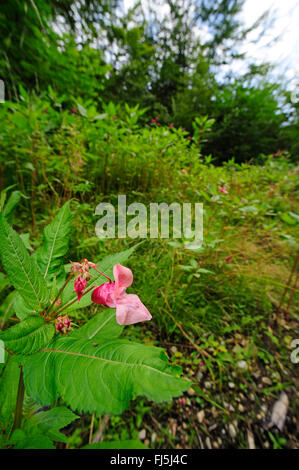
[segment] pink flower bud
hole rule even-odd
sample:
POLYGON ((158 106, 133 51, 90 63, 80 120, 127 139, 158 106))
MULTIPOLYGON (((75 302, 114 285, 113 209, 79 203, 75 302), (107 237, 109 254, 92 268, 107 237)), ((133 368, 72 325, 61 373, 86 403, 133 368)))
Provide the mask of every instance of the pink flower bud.
POLYGON ((84 278, 80 276, 75 280, 74 287, 74 291, 72 292, 76 292, 78 297, 78 302, 79 302, 83 294, 87 284, 87 280, 84 278))

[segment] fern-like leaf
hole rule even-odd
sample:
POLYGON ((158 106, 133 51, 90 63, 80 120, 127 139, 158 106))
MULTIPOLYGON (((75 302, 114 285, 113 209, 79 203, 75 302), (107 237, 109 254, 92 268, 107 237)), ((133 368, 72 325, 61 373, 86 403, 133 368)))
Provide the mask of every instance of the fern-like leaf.
POLYGON ((20 237, 9 225, 2 214, 0 214, 0 235, 1 257, 4 268, 12 284, 26 302, 27 305, 33 309, 41 311, 48 301, 48 293, 46 284, 37 267, 33 259, 31 258, 20 237))
POLYGON ((16 353, 24 355, 31 354, 41 349, 47 345, 53 337, 55 332, 54 326, 46 323, 42 317, 35 315, 29 316, 23 321, 5 330, 0 332, 0 340, 4 341, 5 345, 7 349, 16 353))
POLYGON ((45 279, 50 279, 55 275, 58 277, 64 274, 64 270, 63 259, 68 250, 70 234, 71 234, 71 219, 70 204, 68 201, 59 211, 53 221, 45 227, 43 234, 44 244, 39 248, 38 248, 34 256, 41 272, 45 279))

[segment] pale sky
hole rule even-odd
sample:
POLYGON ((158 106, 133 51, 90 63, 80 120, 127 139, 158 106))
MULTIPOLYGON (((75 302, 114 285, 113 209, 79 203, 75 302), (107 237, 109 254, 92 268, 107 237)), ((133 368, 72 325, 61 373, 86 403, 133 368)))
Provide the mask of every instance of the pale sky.
POLYGON ((273 25, 260 40, 258 44, 247 44, 247 52, 249 56, 261 62, 266 61, 272 62, 276 64, 276 68, 275 72, 282 75, 287 79, 299 78, 298 50, 299 48, 299 0, 246 0, 242 14, 246 25, 251 25, 265 10, 271 10, 271 15, 274 19, 273 25))
MULTIPOLYGON (((270 62, 276 65, 273 73, 275 77, 282 77, 287 83, 289 88, 294 88, 295 79, 299 80, 299 63, 298 59, 299 39, 299 0, 246 0, 241 16, 244 22, 246 27, 250 26, 267 10, 271 10, 270 20, 273 20, 272 25, 257 43, 250 42, 257 37, 257 32, 250 34, 247 43, 243 46, 242 51, 246 52, 250 62, 257 63, 270 62)), ((127 9, 131 7, 136 3, 135 0, 123 0, 124 8, 127 9)), ((165 15, 165 8, 161 7, 161 15, 165 15)))

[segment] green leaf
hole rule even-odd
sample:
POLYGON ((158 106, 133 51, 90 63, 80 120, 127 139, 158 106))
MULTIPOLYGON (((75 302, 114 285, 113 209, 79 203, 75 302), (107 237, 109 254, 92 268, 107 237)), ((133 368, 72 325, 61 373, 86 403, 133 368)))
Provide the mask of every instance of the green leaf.
POLYGON ((55 332, 54 326, 46 323, 43 318, 36 315, 29 316, 23 321, 13 326, 6 330, 0 332, 0 340, 4 341, 7 349, 16 353, 25 355, 34 353, 34 352, 38 351, 47 345, 51 340, 55 332))
POLYGON ((68 251, 69 241, 72 225, 70 207, 69 208, 70 203, 68 201, 59 211, 53 221, 45 227, 43 234, 44 244, 36 251, 35 256, 37 263, 42 274, 45 279, 51 279, 55 274, 57 278, 60 275, 64 275, 64 270, 63 259, 67 252, 68 251))
MULTIPOLYGON (((106 257, 98 262, 98 269, 108 276, 108 277, 113 278, 113 266, 116 264, 121 264, 125 262, 131 255, 135 250, 139 244, 136 245, 122 252, 117 253, 106 257)), ((77 299, 77 295, 73 293, 74 286, 74 282, 70 282, 66 287, 63 293, 62 306, 72 301, 77 299)), ((89 306, 92 302, 91 303, 91 298, 92 290, 91 292, 83 296, 80 302, 76 302, 69 307, 68 310, 69 311, 89 306)), ((87 285, 86 289, 87 291, 90 287, 100 285, 108 281, 96 271, 92 269, 90 271, 94 277, 90 281, 87 285)))
POLYGON ((1 257, 4 268, 11 282, 15 288, 20 294, 29 306, 36 310, 42 311, 48 300, 48 294, 46 285, 36 265, 29 255, 22 241, 19 236, 9 225, 1 213, 0 216, 0 235, 1 257))
POLYGON ((66 442, 67 440, 66 436, 62 433, 59 430, 65 427, 79 417, 66 407, 60 406, 62 407, 56 407, 52 409, 47 411, 43 411, 33 414, 25 424, 22 429, 30 436, 37 434, 41 434, 49 438, 50 440, 60 442, 66 442))
POLYGON ((290 217, 290 213, 284 212, 285 213, 280 213, 279 216, 281 220, 289 225, 296 225, 296 220, 291 215, 290 217))
POLYGON ((9 442, 9 444, 14 446, 15 449, 56 449, 52 442, 48 437, 41 434, 37 434, 28 436, 22 429, 18 429, 14 431, 9 442))
POLYGON ((13 301, 13 307, 16 314, 19 319, 22 320, 26 318, 27 316, 32 315, 36 313, 36 310, 27 305, 23 298, 22 299, 21 295, 15 292, 15 297, 13 301))
POLYGON ((25 234, 20 234, 20 237, 24 244, 27 250, 32 252, 33 250, 32 246, 31 246, 29 238, 30 234, 28 233, 23 233, 25 234))
POLYGON ((137 440, 125 440, 121 441, 99 442, 97 443, 89 444, 83 447, 83 449, 116 449, 114 450, 123 449, 148 449, 148 447, 144 445, 141 441, 137 440))
POLYGON ((27 393, 35 400, 45 405, 50 405, 60 397, 73 409, 82 412, 111 413, 118 414, 128 407, 131 400, 137 396, 144 395, 148 398, 158 402, 170 400, 173 396, 178 396, 190 387, 190 381, 178 377, 180 368, 169 365, 166 355, 162 349, 131 342, 122 339, 110 340, 103 344, 98 345, 92 340, 88 341, 69 337, 57 338, 44 350, 26 359, 24 365, 24 381, 27 393))
POLYGON ((14 313, 13 307, 13 303, 15 296, 16 292, 14 291, 9 293, 0 306, 0 328, 4 328, 5 323, 14 313))
POLYGON ((79 112, 81 116, 86 117, 87 117, 87 112, 86 110, 81 104, 77 103, 77 107, 79 112))
POLYGON ((9 281, 1 271, 0 274, 0 291, 2 291, 8 284, 9 286, 9 281))
POLYGON ((299 215, 290 211, 289 214, 296 222, 299 222, 299 215))
POLYGON ((17 395, 20 372, 19 364, 17 358, 13 357, 9 357, 6 364, 1 376, 0 381, 0 434, 2 433, 8 435, 11 431, 12 426, 14 421, 14 416, 15 412, 17 395))
POLYGON ((115 309, 105 309, 96 315, 83 326, 76 330, 71 333, 71 336, 82 339, 84 338, 89 339, 93 339, 94 341, 98 341, 110 339, 119 337, 124 327, 116 322, 116 316, 115 309))
POLYGON ((16 190, 11 193, 9 198, 5 205, 4 209, 3 210, 3 215, 5 216, 6 220, 11 221, 11 217, 13 213, 14 210, 18 204, 22 196, 22 194, 20 191, 16 190))

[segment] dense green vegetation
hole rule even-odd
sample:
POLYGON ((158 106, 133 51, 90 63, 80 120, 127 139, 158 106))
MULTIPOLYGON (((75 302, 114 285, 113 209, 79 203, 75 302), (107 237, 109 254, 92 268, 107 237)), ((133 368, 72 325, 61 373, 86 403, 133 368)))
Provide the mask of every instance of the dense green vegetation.
MULTIPOLYGON (((134 289, 153 316, 152 320, 117 331, 123 340, 138 342, 143 355, 144 346, 157 346, 165 349, 171 364, 180 367, 191 384, 157 398, 153 391, 133 400, 129 408, 108 406, 97 408, 91 399, 84 407, 62 391, 55 407, 48 409, 47 389, 40 389, 27 378, 41 373, 36 362, 25 370, 25 397, 17 428, 14 419, 18 382, 12 387, 9 380, 20 375, 17 359, 12 359, 8 368, 0 364, 0 445, 21 448, 52 447, 73 448, 110 446, 164 448, 294 448, 299 446, 296 431, 296 365, 290 358, 298 332, 297 287, 298 273, 298 196, 298 106, 282 85, 272 83, 268 65, 257 67, 251 64, 244 76, 221 76, 222 65, 238 59, 238 45, 247 34, 237 16, 244 1, 168 1, 171 21, 161 20, 151 0, 148 15, 144 15, 141 4, 124 14, 115 1, 75 1, 14 0, 0 4, 0 76, 5 82, 6 100, 0 104, 0 210, 5 221, 0 235, 3 270, 0 274, 0 339, 11 341, 10 350, 19 354, 36 353, 40 348, 18 350, 9 335, 9 328, 18 326, 28 312, 12 288, 21 288, 7 269, 7 248, 3 233, 10 224, 20 236, 27 252, 42 273, 44 228, 54 220, 62 207, 71 207, 72 221, 63 236, 70 244, 55 266, 58 286, 70 261, 88 260, 101 263, 107 256, 135 247, 123 263, 134 272, 134 289), (201 248, 186 249, 184 238, 156 239, 99 239, 95 232, 95 208, 101 201, 117 205, 118 194, 126 194, 128 203, 204 203, 204 241, 201 248), (288 398, 287 416, 283 429, 270 424, 272 407, 284 391, 288 398), (204 26, 209 33, 204 41, 194 30, 204 26), (8 436, 13 426, 15 434, 8 436)), ((102 307, 94 304, 68 311, 76 341, 87 323, 108 314, 102 307)), ((71 348, 72 336, 57 340, 71 348)), ((53 307, 51 322, 60 307, 53 307)))

